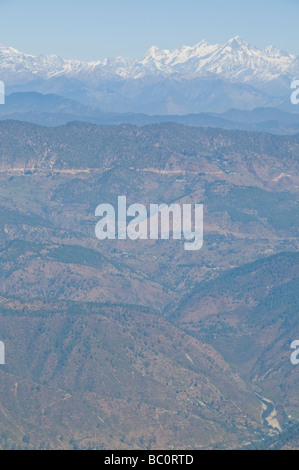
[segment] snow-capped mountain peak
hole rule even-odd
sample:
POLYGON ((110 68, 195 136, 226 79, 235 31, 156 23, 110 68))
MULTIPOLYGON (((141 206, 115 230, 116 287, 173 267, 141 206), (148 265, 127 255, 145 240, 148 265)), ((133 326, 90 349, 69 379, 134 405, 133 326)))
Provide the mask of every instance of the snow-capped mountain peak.
POLYGON ((146 76, 196 76, 212 74, 228 80, 247 82, 253 81, 266 82, 283 75, 294 75, 298 68, 298 59, 293 55, 282 52, 272 46, 262 49, 248 44, 240 37, 236 36, 223 45, 209 44, 205 39, 194 46, 183 46, 173 50, 161 49, 156 46, 151 47, 142 59, 130 60, 121 57, 86 63, 75 60, 65 60, 54 54, 36 57, 32 55, 22 53, 11 47, 0 46, 0 78, 17 84, 22 80, 32 80, 38 78, 45 80, 58 76, 72 77, 85 81, 91 80, 93 82, 102 76, 113 76, 125 79, 134 79, 146 76))

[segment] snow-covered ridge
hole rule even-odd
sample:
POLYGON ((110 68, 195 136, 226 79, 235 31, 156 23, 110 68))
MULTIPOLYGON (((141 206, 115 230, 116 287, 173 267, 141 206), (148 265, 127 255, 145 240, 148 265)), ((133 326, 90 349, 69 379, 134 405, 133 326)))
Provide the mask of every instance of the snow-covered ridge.
POLYGON ((81 80, 95 81, 101 77, 120 77, 130 79, 135 79, 150 75, 158 76, 191 77, 211 74, 218 75, 222 78, 243 82, 260 81, 265 82, 274 80, 281 76, 288 76, 293 77, 299 76, 299 58, 281 51, 271 46, 264 49, 260 49, 246 43, 239 37, 235 37, 223 45, 212 45, 205 41, 201 42, 193 47, 185 46, 171 51, 152 47, 142 59, 130 60, 119 57, 115 59, 108 59, 86 63, 75 60, 65 60, 56 55, 41 56, 37 57, 22 53, 12 48, 0 46, 0 72, 1 80, 14 77, 13 81, 22 79, 33 80, 38 78, 47 79, 58 77, 75 78, 81 80))

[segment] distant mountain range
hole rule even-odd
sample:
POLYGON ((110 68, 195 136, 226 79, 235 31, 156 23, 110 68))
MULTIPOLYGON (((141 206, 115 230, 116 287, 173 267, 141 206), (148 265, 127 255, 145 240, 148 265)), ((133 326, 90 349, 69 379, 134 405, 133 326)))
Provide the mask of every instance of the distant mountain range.
POLYGON ((75 60, 65 60, 56 55, 41 56, 37 57, 22 53, 14 49, 1 46, 0 51, 1 63, 1 73, 8 73, 8 79, 12 70, 15 75, 15 83, 19 82, 20 77, 34 80, 38 78, 49 79, 62 76, 82 80, 93 80, 107 76, 118 76, 122 78, 137 79, 147 76, 192 76, 208 74, 220 75, 224 78, 239 81, 244 83, 258 80, 267 82, 275 79, 279 76, 293 76, 299 73, 299 66, 298 57, 281 51, 271 46, 264 49, 259 49, 246 43, 239 37, 235 37, 223 45, 211 45, 204 40, 193 47, 185 46, 172 51, 161 49, 155 46, 151 47, 142 60, 128 60, 121 57, 86 63, 75 60))
POLYGON ((299 77, 299 58, 281 51, 271 46, 264 49, 259 49, 246 43, 240 37, 235 37, 223 45, 211 45, 203 41, 193 47, 184 46, 173 51, 152 47, 141 60, 129 60, 121 57, 86 63, 75 60, 65 60, 55 55, 37 57, 22 53, 12 48, 0 46, 0 78, 6 82, 9 93, 19 91, 35 91, 47 94, 52 93, 77 100, 86 105, 98 106, 104 112, 128 112, 154 114, 179 115, 204 112, 224 112, 232 108, 251 110, 257 107, 277 107, 291 110, 290 98, 290 85, 292 80, 299 77))
POLYGON ((268 132, 275 134, 294 134, 299 133, 299 114, 289 112, 274 108, 256 108, 252 111, 231 109, 224 113, 208 113, 190 114, 182 116, 178 115, 148 115, 140 113, 111 113, 103 112, 97 107, 84 105, 74 100, 51 94, 44 95, 35 92, 14 93, 6 98, 6 105, 0 108, 0 120, 13 120, 24 121, 51 127, 55 127, 73 121, 87 122, 102 125, 130 124, 140 126, 165 122, 172 122, 197 127, 207 127, 245 130, 250 131, 268 132))

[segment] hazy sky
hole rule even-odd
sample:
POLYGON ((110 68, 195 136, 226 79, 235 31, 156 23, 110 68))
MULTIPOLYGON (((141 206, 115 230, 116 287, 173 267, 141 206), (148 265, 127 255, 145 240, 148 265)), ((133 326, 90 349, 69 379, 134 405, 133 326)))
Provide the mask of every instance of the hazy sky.
POLYGON ((0 30, 0 43, 34 55, 55 53, 65 58, 77 58, 83 60, 91 60, 102 59, 107 56, 114 57, 120 55, 133 58, 143 56, 146 50, 153 45, 169 49, 184 45, 194 45, 204 38, 213 43, 224 43, 233 36, 240 35, 245 40, 260 47, 271 44, 279 48, 299 55, 299 0, 150 0, 50 0, 0 0, 1 25, 0 30))

